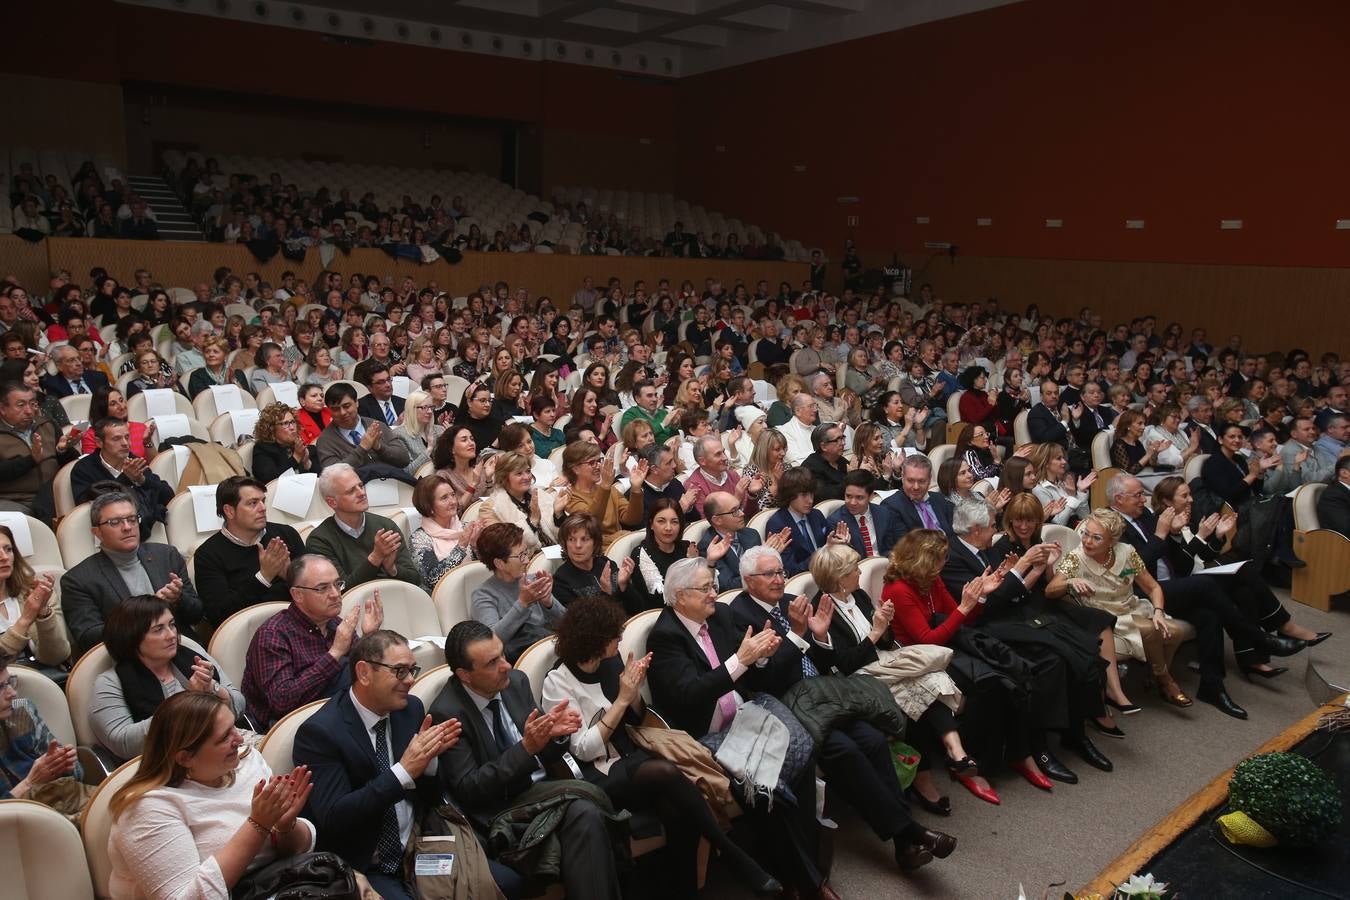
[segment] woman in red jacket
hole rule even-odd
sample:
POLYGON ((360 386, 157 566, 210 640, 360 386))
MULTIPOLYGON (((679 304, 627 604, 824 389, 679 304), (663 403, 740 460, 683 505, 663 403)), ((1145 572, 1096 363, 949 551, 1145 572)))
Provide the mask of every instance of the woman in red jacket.
MULTIPOLYGON (((892 549, 881 598, 893 604, 894 614, 891 626, 895 638, 903 645, 920 644, 959 645, 958 633, 979 618, 984 598, 1000 586, 1004 572, 990 572, 965 584, 960 602, 955 601, 940 577, 948 556, 948 537, 940 530, 916 529, 907 533, 892 549)), ((1010 768, 1041 789, 1048 789, 1048 783, 1032 755, 1032 740, 1025 712, 1002 679, 987 664, 958 650, 947 670, 967 698, 966 708, 957 720, 965 744, 987 750, 982 756, 1000 752, 1010 768)), ((949 767, 952 776, 978 797, 998 804, 999 797, 979 773, 975 761, 969 758, 949 767)))
POLYGON ((959 400, 959 410, 962 421, 981 425, 992 432, 996 426, 997 405, 988 390, 988 372, 982 366, 974 365, 963 370, 958 378, 964 390, 959 400))
POLYGON ((304 384, 299 388, 298 397, 300 408, 297 412, 297 422, 300 428, 300 435, 305 445, 312 445, 323 429, 331 423, 331 412, 324 403, 324 388, 316 384, 304 384))

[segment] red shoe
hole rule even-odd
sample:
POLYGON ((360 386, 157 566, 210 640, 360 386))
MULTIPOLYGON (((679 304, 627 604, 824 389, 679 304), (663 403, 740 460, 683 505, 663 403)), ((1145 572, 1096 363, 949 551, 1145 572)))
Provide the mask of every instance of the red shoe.
POLYGON ((1019 773, 1033 786, 1048 792, 1053 789, 1053 783, 1033 764, 1029 764, 1023 761, 1009 763, 1009 768, 1019 773))
POLYGON ((1001 801, 1000 797, 992 787, 981 786, 974 781, 972 775, 977 773, 977 767, 974 761, 968 757, 962 760, 949 763, 949 771, 953 779, 959 782, 978 798, 995 805, 999 805, 1001 801))

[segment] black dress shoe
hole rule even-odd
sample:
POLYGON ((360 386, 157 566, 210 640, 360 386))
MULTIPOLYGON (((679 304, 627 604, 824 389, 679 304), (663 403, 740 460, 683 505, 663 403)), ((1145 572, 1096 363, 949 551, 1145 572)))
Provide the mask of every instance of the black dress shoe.
POLYGON ((1113 725, 1109 727, 1103 725, 1095 719, 1089 719, 1088 722, 1096 731, 1105 736, 1123 740, 1127 734, 1117 726, 1113 725))
POLYGON ((951 816, 952 806, 948 796, 941 795, 937 801, 933 801, 926 798, 916 789, 911 786, 906 792, 907 796, 920 807, 930 813, 942 816, 951 816))
POLYGON ((1223 685, 1213 686, 1202 685, 1195 695, 1196 699, 1214 706, 1227 715, 1245 721, 1248 717, 1246 710, 1236 704, 1227 693, 1223 685))
POLYGON ((895 851, 895 857, 897 865, 902 872, 910 872, 918 869, 932 861, 933 856, 930 850, 924 845, 917 843, 903 845, 897 841, 895 851))
POLYGON ((1324 641, 1332 635, 1332 632, 1317 632, 1316 636, 1312 639, 1306 641, 1305 643, 1307 647, 1312 647, 1324 641))
POLYGON ((1064 742, 1063 746, 1075 752, 1091 766, 1105 772, 1113 772, 1113 764, 1092 742, 1088 737, 1084 735, 1071 741, 1064 742))
POLYGON ((957 839, 949 834, 925 829, 916 843, 930 852, 933 857, 940 859, 945 859, 953 853, 957 844, 957 839))
POLYGON ((1253 666, 1240 666, 1240 670, 1244 677, 1249 681, 1254 676, 1269 679, 1279 676, 1289 671, 1288 667, 1282 666, 1274 666, 1263 669, 1253 666))
POLYGON ((1064 783, 1075 784, 1079 781, 1078 776, 1070 770, 1059 760, 1048 751, 1043 750, 1035 754, 1035 761, 1038 767, 1047 777, 1064 783))
POLYGON ((1266 633, 1262 642, 1263 649, 1271 655, 1280 656, 1291 656, 1303 650, 1308 645, 1305 641, 1285 636, 1266 633))

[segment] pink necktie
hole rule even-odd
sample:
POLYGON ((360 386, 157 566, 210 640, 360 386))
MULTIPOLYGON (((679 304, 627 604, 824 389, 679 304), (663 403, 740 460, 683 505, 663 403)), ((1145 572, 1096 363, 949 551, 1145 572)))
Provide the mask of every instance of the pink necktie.
MULTIPOLYGON (((698 631, 699 641, 710 664, 714 669, 718 668, 721 664, 711 638, 708 627, 704 623, 698 631)), ((729 691, 718 699, 718 706, 722 714, 721 728, 724 729, 729 726, 736 713, 736 704, 732 695, 729 691)))

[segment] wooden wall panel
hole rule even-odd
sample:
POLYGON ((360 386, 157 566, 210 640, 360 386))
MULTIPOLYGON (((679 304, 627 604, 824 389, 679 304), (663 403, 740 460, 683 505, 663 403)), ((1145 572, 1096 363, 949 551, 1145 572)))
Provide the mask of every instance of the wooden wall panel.
POLYGON ((11 235, 0 236, 0 277, 14 276, 32 295, 41 295, 47 293, 51 269, 49 268, 47 242, 32 243, 11 235))

